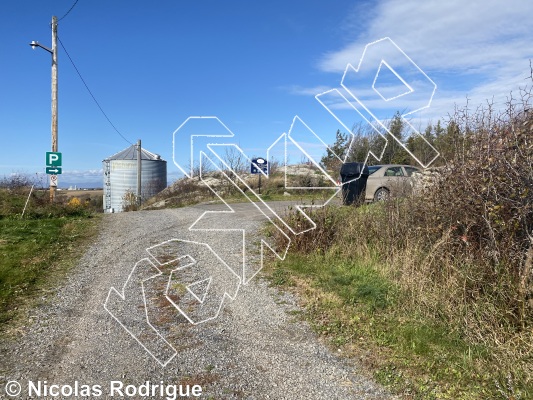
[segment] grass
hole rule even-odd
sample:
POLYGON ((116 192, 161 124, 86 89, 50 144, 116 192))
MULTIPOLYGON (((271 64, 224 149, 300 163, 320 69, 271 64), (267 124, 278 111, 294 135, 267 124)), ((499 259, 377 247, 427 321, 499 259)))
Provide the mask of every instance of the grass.
MULTIPOLYGON (((204 202, 223 203, 207 186, 202 184, 198 178, 179 180, 143 205, 142 209, 167 208, 179 208, 204 202)), ((335 186, 328 190, 285 189, 285 175, 280 172, 275 172, 267 179, 263 180, 260 197, 264 201, 297 201, 316 202, 328 200, 334 193, 335 186)), ((249 191, 247 187, 239 182, 237 186, 224 184, 214 185, 217 191, 227 203, 246 202, 250 201, 255 202, 259 201, 255 195, 249 191)), ((288 175, 287 178, 289 183, 296 187, 325 187, 330 184, 317 174, 310 174, 306 175, 288 175)), ((256 176, 248 179, 247 183, 255 193, 259 193, 256 176)), ((212 173, 214 177, 222 174, 212 173)))
POLYGON ((55 287, 60 282, 82 254, 84 246, 97 232, 100 216, 83 207, 58 204, 52 205, 41 203, 41 199, 32 198, 26 215, 22 218, 21 211, 24 204, 23 194, 9 193, 5 190, 0 190, 0 197, 2 201, 2 212, 0 216, 0 330, 5 330, 22 315, 24 310, 55 287))
POLYGON ((533 394, 533 387, 520 380, 520 376, 515 377, 516 384, 510 389, 509 381, 513 378, 500 372, 498 361, 489 347, 472 343, 456 327, 417 312, 408 296, 380 260, 372 256, 346 259, 341 249, 332 246, 329 250, 303 253, 292 251, 284 261, 272 261, 266 271, 272 284, 296 291, 301 298, 305 311, 303 315, 320 334, 327 338, 332 347, 342 349, 342 353, 362 361, 373 372, 375 379, 407 399, 524 399, 533 394))
MULTIPOLYGON (((262 201, 295 201, 301 204, 307 204, 322 203, 330 199, 334 194, 333 190, 329 191, 313 190, 309 190, 305 191, 301 190, 295 190, 289 195, 285 195, 283 192, 268 190, 262 192, 259 196, 262 201)), ((247 202, 250 200, 253 202, 259 202, 259 199, 255 196, 248 193, 248 199, 240 192, 236 192, 224 198, 224 202, 229 204, 247 202)), ((223 203, 218 198, 214 203, 223 203)))

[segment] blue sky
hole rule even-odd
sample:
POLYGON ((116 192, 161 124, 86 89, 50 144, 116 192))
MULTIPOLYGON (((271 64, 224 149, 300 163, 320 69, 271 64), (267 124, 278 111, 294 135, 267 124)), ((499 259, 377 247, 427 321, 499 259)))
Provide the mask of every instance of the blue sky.
MULTIPOLYGON (((456 104, 464 106, 467 96, 473 107, 491 98, 500 108, 511 91, 527 84, 533 39, 533 3, 520 0, 429 1, 397 0, 360 1, 356 0, 321 1, 169 0, 80 0, 70 13, 58 23, 59 37, 101 106, 118 130, 131 142, 141 139, 145 148, 160 155, 168 161, 169 182, 180 175, 172 160, 172 134, 189 116, 216 116, 235 134, 234 141, 251 156, 260 156, 283 133, 288 131, 295 115, 299 116, 329 144, 334 140, 336 124, 326 122, 330 116, 315 100, 314 95, 338 87, 347 63, 357 66, 366 44, 388 36, 438 85, 430 106, 410 116, 415 125, 446 118, 456 104)), ((0 129, 4 151, 0 164, 0 176, 16 173, 44 173, 45 152, 50 150, 50 55, 41 49, 32 50, 28 45, 33 39, 48 47, 51 43, 50 23, 52 15, 63 17, 75 0, 8 0, 0 3, 1 64, 0 129)), ((129 146, 112 128, 95 104, 60 45, 59 52, 59 151, 63 153, 63 173, 59 185, 92 182, 101 186, 101 160, 129 146)))

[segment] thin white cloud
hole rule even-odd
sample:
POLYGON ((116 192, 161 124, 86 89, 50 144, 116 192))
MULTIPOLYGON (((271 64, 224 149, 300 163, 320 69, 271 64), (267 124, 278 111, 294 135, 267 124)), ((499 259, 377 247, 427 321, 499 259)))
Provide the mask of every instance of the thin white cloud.
MULTIPOLYGON (((367 25, 367 29, 359 35, 358 39, 339 50, 325 55, 319 64, 321 69, 329 71, 342 71, 348 62, 357 64, 364 46, 368 43, 385 36, 391 37, 400 47, 408 49, 408 53, 413 55, 427 68, 447 69, 452 68, 488 68, 495 63, 505 63, 507 59, 520 57, 528 47, 522 47, 529 42, 532 36, 531 28, 532 23, 523 17, 533 12, 533 3, 516 0, 503 1, 499 0, 476 0, 465 2, 461 0, 437 1, 433 0, 422 2, 415 0, 384 0, 376 3, 374 12, 370 14, 372 19, 367 25)), ((357 30, 357 24, 353 18, 354 24, 353 29, 357 30)))
POLYGON ((92 169, 90 170, 73 170, 65 171, 63 175, 71 177, 97 177, 102 178, 103 176, 103 169, 92 169))
MULTIPOLYGON (((515 91, 528 83, 525 79, 529 74, 529 59, 533 58, 533 22, 528 16, 533 14, 533 2, 518 0, 475 0, 468 2, 460 0, 437 1, 397 0, 383 0, 367 6, 372 8, 367 17, 358 7, 358 16, 349 15, 343 28, 350 23, 355 33, 362 25, 365 29, 353 40, 342 48, 323 55, 318 64, 319 69, 326 72, 342 73, 348 63, 357 66, 366 44, 388 36, 425 72, 437 83, 438 88, 431 109, 419 114, 429 118, 438 119, 453 111, 454 103, 465 104, 467 96, 473 105, 482 104, 488 99, 494 99, 496 105, 502 107, 511 90, 515 91)), ((305 93, 306 88, 298 88, 298 92, 305 93)), ((309 92, 317 93, 313 87, 309 92)))

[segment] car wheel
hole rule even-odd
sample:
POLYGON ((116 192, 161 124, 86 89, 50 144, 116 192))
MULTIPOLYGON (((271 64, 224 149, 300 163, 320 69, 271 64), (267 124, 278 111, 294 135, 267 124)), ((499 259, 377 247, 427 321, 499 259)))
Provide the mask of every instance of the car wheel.
POLYGON ((379 188, 375 193, 374 197, 374 201, 382 201, 386 200, 389 196, 389 190, 385 188, 379 188))

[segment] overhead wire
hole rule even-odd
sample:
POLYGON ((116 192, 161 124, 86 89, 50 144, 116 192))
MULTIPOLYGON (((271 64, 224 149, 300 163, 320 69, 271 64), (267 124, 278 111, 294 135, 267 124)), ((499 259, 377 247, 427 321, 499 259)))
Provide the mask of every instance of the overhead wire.
POLYGON ((58 40, 65 53, 69 59, 78 75, 90 95, 102 113, 109 123, 120 137, 127 142, 132 145, 134 144, 126 138, 115 126, 105 112, 91 91, 74 62, 58 35, 58 40))
POLYGON ((74 4, 71 7, 62 17, 58 19, 58 22, 65 18, 72 10, 75 7, 79 0, 75 0, 74 4))

